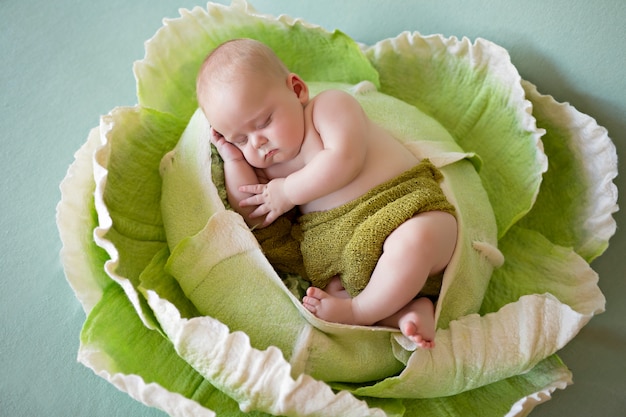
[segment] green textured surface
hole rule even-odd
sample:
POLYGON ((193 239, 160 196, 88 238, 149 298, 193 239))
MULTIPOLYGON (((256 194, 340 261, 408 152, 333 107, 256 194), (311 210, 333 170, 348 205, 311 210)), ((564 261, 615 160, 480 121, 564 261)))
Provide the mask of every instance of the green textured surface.
MULTIPOLYGON (((160 411, 143 406, 75 362, 84 314, 64 277, 58 255, 61 246, 54 220, 54 209, 60 197, 58 186, 75 152, 86 139, 89 129, 98 124, 98 117, 119 105, 133 105, 137 102, 131 63, 143 57, 143 42, 154 35, 164 17, 178 17, 178 9, 206 5, 199 1, 145 1, 73 2, 66 0, 51 2, 29 0, 18 2, 0 2, 0 50, 3 56, 0 72, 1 145, 0 181, 3 197, 0 221, 2 236, 0 299, 0 370, 0 416, 164 416, 160 411)), ((377 1, 252 1, 258 11, 300 17, 331 30, 337 28, 366 45, 396 35, 404 30, 488 39, 508 49, 522 76, 537 85, 540 92, 571 103, 607 128, 621 155, 626 147, 626 105, 623 69, 626 64, 626 51, 623 45, 623 21, 626 16, 626 4, 610 0, 594 2, 556 0, 552 2, 530 1, 475 2, 377 1)), ((535 409, 533 416, 579 415, 612 416, 622 414, 625 406, 626 339, 625 272, 626 233, 618 228, 626 221, 623 212, 617 213, 618 231, 607 252, 592 265, 600 273, 600 285, 607 298, 607 312, 597 317, 559 354, 574 373, 574 385, 556 393, 551 401, 535 409)), ((623 193, 626 189, 624 177, 615 180, 623 193)))

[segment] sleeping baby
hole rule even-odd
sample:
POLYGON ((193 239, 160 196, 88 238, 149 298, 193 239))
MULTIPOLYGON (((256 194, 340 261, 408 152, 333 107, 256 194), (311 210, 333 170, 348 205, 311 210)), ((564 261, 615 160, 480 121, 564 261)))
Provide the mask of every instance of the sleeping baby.
POLYGON ((288 234, 300 251, 303 276, 312 283, 302 301, 304 307, 320 319, 338 323, 395 327, 422 348, 434 348, 435 328, 434 302, 441 287, 442 275, 454 252, 457 236, 457 225, 453 206, 448 202, 439 185, 442 175, 428 160, 418 160, 388 132, 370 120, 354 97, 340 90, 327 90, 310 99, 307 84, 297 75, 289 71, 269 47, 255 40, 239 39, 221 44, 204 60, 197 79, 198 101, 211 126, 212 140, 224 162, 224 173, 229 204, 256 230, 268 230, 288 213, 297 209, 297 218, 288 234))

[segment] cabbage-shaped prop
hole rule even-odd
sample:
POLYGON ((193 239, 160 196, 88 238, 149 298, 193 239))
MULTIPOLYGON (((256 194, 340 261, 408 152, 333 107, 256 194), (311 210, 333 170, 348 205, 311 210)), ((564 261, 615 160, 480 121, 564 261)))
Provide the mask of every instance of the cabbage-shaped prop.
POLYGON ((592 118, 537 92, 534 86, 522 80, 503 49, 489 42, 406 33, 364 48, 345 35, 282 16, 277 18, 257 13, 247 3, 235 2, 229 7, 209 3, 208 9, 181 10, 181 18, 169 20, 146 45, 146 57, 135 65, 139 105, 114 109, 92 130, 63 181, 57 219, 63 244, 62 259, 69 282, 88 315, 81 336, 79 360, 133 398, 175 416, 254 415, 316 416, 523 415, 571 381, 571 373, 555 354, 593 317, 604 310, 604 299, 589 263, 604 251, 615 229, 616 189, 612 181, 617 173, 616 151, 606 132, 592 118), (446 272, 437 312, 437 346, 429 351, 416 349, 394 329, 329 324, 316 319, 300 306, 301 287, 298 277, 277 275, 239 215, 225 208, 219 158, 212 153, 207 137, 207 122, 198 110, 194 90, 196 73, 205 55, 224 40, 246 36, 265 42, 316 91, 332 87, 352 92, 372 118, 389 129, 417 156, 430 158, 444 173, 443 189, 458 211, 460 234, 454 257, 446 272))

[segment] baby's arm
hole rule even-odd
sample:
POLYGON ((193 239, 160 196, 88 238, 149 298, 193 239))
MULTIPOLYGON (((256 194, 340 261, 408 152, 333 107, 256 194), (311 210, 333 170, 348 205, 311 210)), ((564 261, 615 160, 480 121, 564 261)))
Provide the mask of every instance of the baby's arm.
POLYGON ((288 199, 297 205, 307 203, 329 194, 344 187, 355 179, 361 171, 365 162, 368 145, 365 141, 367 137, 370 122, 357 100, 348 93, 338 90, 329 90, 320 94, 312 104, 311 116, 312 124, 319 134, 323 144, 323 149, 319 152, 301 169, 293 173, 286 178, 283 186, 288 199))
POLYGON ((251 193, 242 192, 239 188, 243 185, 262 182, 254 168, 248 164, 240 150, 234 145, 228 142, 211 128, 211 140, 217 149, 224 162, 225 187, 227 192, 228 200, 233 209, 241 215, 250 227, 257 226, 263 223, 263 217, 251 218, 250 214, 254 211, 256 207, 250 206, 241 206, 240 201, 249 197, 251 193))
POLYGON ((317 130, 324 147, 301 169, 284 178, 275 179, 266 185, 250 185, 240 189, 255 195, 241 202, 243 206, 253 205, 258 207, 251 216, 267 214, 266 222, 271 221, 293 206, 305 204, 338 190, 345 186, 355 179, 362 169, 367 151, 367 145, 364 141, 370 123, 357 100, 347 93, 337 90, 329 90, 319 94, 311 104, 311 127, 317 130))

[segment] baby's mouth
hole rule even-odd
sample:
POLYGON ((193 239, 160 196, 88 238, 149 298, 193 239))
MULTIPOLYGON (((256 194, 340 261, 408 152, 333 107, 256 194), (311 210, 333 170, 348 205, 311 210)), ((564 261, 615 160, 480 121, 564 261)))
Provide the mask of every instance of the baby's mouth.
POLYGON ((275 155, 278 151, 277 149, 272 149, 265 154, 265 158, 266 160, 270 158, 275 155))

